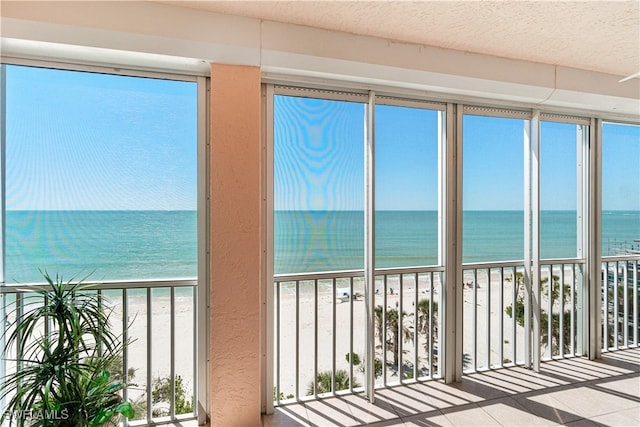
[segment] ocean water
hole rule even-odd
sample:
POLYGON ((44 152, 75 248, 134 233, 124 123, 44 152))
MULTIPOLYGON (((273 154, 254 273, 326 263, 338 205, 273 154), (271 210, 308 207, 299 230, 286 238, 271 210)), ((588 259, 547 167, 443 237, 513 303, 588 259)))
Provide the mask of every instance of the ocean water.
MULTIPOLYGON (((195 278, 197 274, 197 220, 195 211, 6 211, 6 283, 29 283, 42 281, 40 270, 61 274, 67 279, 89 276, 90 281, 178 278, 195 278)), ((351 211, 276 211, 274 217, 274 233, 275 243, 274 264, 276 273, 287 273, 363 268, 364 241, 363 213, 351 211)), ((401 267, 437 264, 438 220, 436 211, 378 211, 376 215, 376 267, 401 267)), ((518 260, 523 259, 523 213, 515 211, 466 211, 463 217, 463 262, 518 260)), ((576 257, 576 214, 572 211, 544 211, 541 217, 541 250, 543 258, 576 257)), ((603 216, 603 254, 613 251, 610 241, 631 241, 640 239, 640 211, 604 211, 603 216)))
MULTIPOLYGON (((274 222, 274 237, 275 243, 274 268, 275 274, 363 268, 364 244, 363 213, 351 211, 276 211, 274 222)), ((377 211, 376 216, 376 268, 437 265, 438 225, 437 211, 377 211)), ((520 260, 524 258, 523 211, 464 211, 463 216, 463 263, 511 260, 520 260)), ((571 258, 577 256, 577 223, 575 211, 542 211, 541 216, 541 258, 571 258)), ((604 211, 603 216, 603 255, 612 255, 611 241, 631 241, 640 239, 640 211, 604 211)))
POLYGON ((88 281, 172 278, 195 278, 197 274, 197 219, 195 211, 6 211, 6 254, 5 273, 6 283, 31 283, 44 281, 39 270, 46 271, 51 275, 60 274, 66 279, 79 278, 89 275, 88 281))

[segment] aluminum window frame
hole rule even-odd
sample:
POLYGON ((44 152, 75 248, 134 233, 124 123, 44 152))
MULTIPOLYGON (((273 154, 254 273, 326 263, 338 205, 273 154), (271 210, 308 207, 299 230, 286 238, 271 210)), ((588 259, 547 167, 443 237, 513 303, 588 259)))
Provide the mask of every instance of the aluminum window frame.
MULTIPOLYGON (((446 218, 445 210, 450 196, 444 193, 445 187, 443 172, 447 170, 445 156, 450 150, 446 150, 448 123, 446 119, 449 107, 446 103, 386 95, 379 96, 373 91, 352 91, 329 88, 289 86, 263 83, 263 116, 264 171, 263 177, 266 181, 263 186, 264 195, 263 207, 266 211, 263 260, 265 279, 262 303, 264 308, 263 318, 266 329, 263 335, 262 347, 263 351, 262 365, 265 373, 262 379, 262 412, 269 414, 273 413, 274 407, 271 390, 274 386, 274 363, 275 359, 274 338, 274 228, 274 96, 286 96, 359 103, 365 106, 364 168, 365 176, 363 187, 364 196, 365 242, 364 267, 365 283, 374 284, 376 275, 381 272, 375 266, 375 105, 414 108, 438 112, 438 133, 437 140, 438 160, 438 264, 428 268, 441 269, 445 257, 443 253, 446 218)), ((375 331, 374 319, 375 299, 372 291, 366 292, 367 322, 366 369, 372 375, 365 375, 365 393, 371 403, 375 402, 375 380, 374 369, 375 340, 373 335, 375 331)), ((444 332, 440 331, 442 341, 444 332)), ((441 310, 438 316, 444 316, 441 310)))
MULTIPOLYGON (((266 168, 273 171, 273 105, 272 98, 274 94, 308 97, 331 100, 366 102, 367 94, 373 95, 373 104, 413 107, 437 110, 441 112, 439 123, 442 139, 439 145, 439 207, 442 217, 439 223, 439 263, 444 272, 441 355, 442 376, 447 383, 460 381, 462 374, 462 334, 454 332, 462 329, 462 293, 454 287, 462 276, 462 175, 463 147, 462 120, 465 115, 520 119, 524 121, 525 133, 523 140, 525 146, 524 171, 529 177, 525 197, 530 210, 528 240, 530 267, 529 281, 534 282, 532 275, 536 270, 535 279, 539 281, 541 263, 574 261, 585 268, 582 279, 583 305, 577 324, 576 353, 588 354, 590 358, 598 357, 601 352, 597 348, 601 332, 601 321, 598 317, 599 305, 595 298, 598 294, 600 249, 593 250, 600 238, 597 234, 601 223, 599 215, 601 176, 600 129, 603 122, 640 126, 640 120, 618 118, 614 113, 594 112, 496 100, 465 97, 400 88, 329 79, 305 78, 263 72, 263 85, 266 89, 265 108, 272 110, 264 115, 272 119, 265 124, 266 168), (576 143, 582 147, 577 151, 576 165, 578 198, 576 207, 582 214, 576 259, 540 259, 540 164, 540 125, 543 121, 577 125, 576 143)), ((527 365, 539 369, 540 360, 540 343, 531 349, 534 337, 529 337, 527 365)), ((267 314, 273 301, 273 274, 267 274, 267 314)), ((267 183, 266 199, 273 198, 273 175, 267 183)), ((273 240, 267 246, 266 262, 272 262, 273 240)), ((265 393, 266 406, 273 410, 270 387, 265 393)), ((266 224, 267 235, 272 239, 272 221, 266 224)), ((272 215, 272 208, 267 203, 267 215, 272 215)), ((270 332, 274 324, 267 322, 270 332)), ((271 350, 267 347, 267 361, 271 350)))
MULTIPOLYGON (((194 351, 193 358, 194 380, 193 388, 194 396, 194 414, 198 421, 198 425, 205 425, 211 411, 209 395, 209 338, 210 334, 209 313, 209 286, 210 268, 208 247, 210 238, 209 176, 210 128, 209 124, 210 80, 204 73, 184 74, 160 71, 149 71, 142 68, 97 66, 73 62, 42 60, 3 56, 0 59, 1 74, 0 89, 0 115, 6 124, 6 66, 10 65, 117 76, 187 82, 196 84, 196 109, 197 145, 196 149, 197 237, 197 275, 195 280, 129 280, 105 282, 99 289, 112 289, 125 286, 134 289, 160 287, 172 282, 178 286, 195 283, 196 312, 194 314, 194 351)), ((0 132, 0 241, 0 298, 4 298, 4 294, 17 291, 25 285, 6 285, 5 280, 5 258, 6 236, 5 222, 6 202, 6 126, 2 126, 0 132)), ((4 363, 0 363, 0 375, 4 375, 4 363)), ((0 314, 4 314, 4 300, 0 308, 0 314)))

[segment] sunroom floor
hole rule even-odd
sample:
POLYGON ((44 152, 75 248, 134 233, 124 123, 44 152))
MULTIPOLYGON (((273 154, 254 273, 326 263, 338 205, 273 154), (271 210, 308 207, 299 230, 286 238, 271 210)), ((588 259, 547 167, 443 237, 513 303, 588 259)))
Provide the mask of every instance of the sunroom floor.
POLYGON ((583 358, 560 359, 543 363, 539 373, 519 367, 492 370, 463 376, 462 382, 448 385, 439 380, 378 390, 375 404, 370 404, 364 396, 356 395, 337 397, 277 407, 274 414, 262 416, 262 427, 283 426, 543 426, 640 426, 640 347, 602 354, 602 359, 594 361, 583 358))

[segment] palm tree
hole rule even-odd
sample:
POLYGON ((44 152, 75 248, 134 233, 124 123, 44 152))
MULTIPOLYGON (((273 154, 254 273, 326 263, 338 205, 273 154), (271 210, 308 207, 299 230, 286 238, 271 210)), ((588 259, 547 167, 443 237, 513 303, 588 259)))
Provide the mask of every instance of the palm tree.
POLYGON ((424 348, 427 353, 429 352, 429 337, 431 333, 431 340, 433 351, 430 357, 432 366, 437 363, 437 351, 436 351, 438 340, 438 302, 432 302, 428 299, 421 299, 418 303, 417 309, 418 321, 417 320, 418 333, 423 335, 424 339, 424 348), (431 321, 432 329, 430 333, 430 323, 431 321))
MULTIPOLYGON (((562 351, 566 352, 570 350, 571 335, 572 332, 570 326, 571 312, 566 309, 572 310, 576 300, 569 306, 571 289, 569 285, 562 285, 562 297, 564 301, 565 309, 564 313, 551 313, 551 337, 549 337, 549 314, 541 306, 540 327, 540 341, 550 347, 551 354, 557 354, 560 350, 560 317, 562 314, 563 328, 563 347, 562 351)), ((524 275, 520 272, 516 272, 516 299, 515 308, 510 305, 505 308, 505 313, 510 317, 515 317, 516 323, 524 328, 525 319, 524 288, 524 275)), ((551 292, 551 305, 560 299, 560 278, 556 275, 552 275, 551 292)), ((540 281, 542 295, 548 295, 548 278, 545 278, 540 281)))
MULTIPOLYGON (((383 334, 383 307, 379 305, 375 307, 376 330, 377 336, 380 337, 381 342, 385 339, 387 351, 391 351, 393 354, 393 364, 398 367, 398 352, 400 335, 399 334, 399 322, 398 309, 392 308, 388 308, 386 311, 386 334, 383 334)), ((409 342, 413 340, 413 333, 411 327, 403 325, 402 330, 402 336, 403 342, 409 342)), ((402 323, 407 315, 403 310, 402 315, 402 323)))

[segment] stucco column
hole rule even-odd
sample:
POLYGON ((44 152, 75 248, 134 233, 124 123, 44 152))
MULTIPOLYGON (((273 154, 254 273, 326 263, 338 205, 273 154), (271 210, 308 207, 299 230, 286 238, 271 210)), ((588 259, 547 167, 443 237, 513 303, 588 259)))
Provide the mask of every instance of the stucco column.
POLYGON ((211 64, 211 147, 210 151, 211 275, 210 389, 212 426, 260 426, 260 180, 261 161, 260 124, 260 71, 257 67, 211 64))

